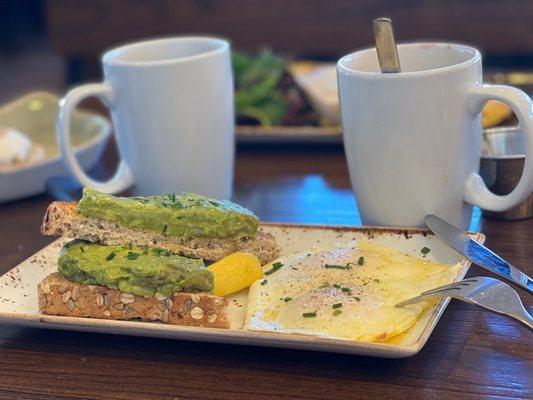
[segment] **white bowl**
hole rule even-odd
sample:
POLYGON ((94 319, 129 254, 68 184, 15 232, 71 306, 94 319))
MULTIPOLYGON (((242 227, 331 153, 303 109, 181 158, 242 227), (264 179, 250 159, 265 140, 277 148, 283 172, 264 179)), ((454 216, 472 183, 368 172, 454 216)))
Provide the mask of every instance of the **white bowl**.
MULTIPOLYGON (((19 165, 0 169, 0 202, 10 201, 35 195, 44 192, 47 179, 54 177, 69 174, 63 164, 55 136, 55 126, 58 109, 59 98, 51 93, 43 92, 33 92, 5 105, 0 108, 0 126, 13 128, 27 135, 30 139, 44 148, 45 156, 43 160, 33 163, 19 165)), ((84 111, 75 111, 72 120, 72 140, 76 149, 76 153, 82 165, 86 169, 93 167, 100 158, 110 136, 111 130, 109 122, 103 117, 97 114, 84 111)))

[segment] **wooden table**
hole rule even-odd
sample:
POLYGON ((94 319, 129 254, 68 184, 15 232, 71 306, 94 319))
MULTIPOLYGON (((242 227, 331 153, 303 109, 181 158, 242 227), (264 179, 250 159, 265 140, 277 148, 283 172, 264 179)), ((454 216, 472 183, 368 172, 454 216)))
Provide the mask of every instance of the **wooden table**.
POLYGON ((121 1, 95 0, 88 1, 48 0, 42 5, 46 19, 46 28, 55 49, 68 60, 68 82, 95 80, 101 71, 99 57, 106 50, 117 45, 151 37, 210 34, 230 38, 233 49, 254 52, 267 45, 278 53, 298 56, 305 59, 318 59, 335 60, 355 49, 368 47, 373 41, 371 19, 384 14, 394 21, 396 38, 404 42, 439 38, 449 42, 471 43, 482 50, 485 63, 523 64, 523 67, 530 67, 526 57, 533 52, 533 41, 524 39, 531 36, 531 21, 533 17, 533 1, 507 0, 503 6, 501 0, 423 1, 405 2, 354 0, 303 1, 299 0, 268 0, 268 7, 258 7, 257 2, 242 0, 225 1, 169 0, 146 1, 130 0, 126 8, 121 1), (525 55, 522 61, 513 55, 525 55))
MULTIPOLYGON (((408 359, 394 360, 311 352, 200 343, 0 326, 0 399, 185 399, 369 399, 464 398, 533 398, 533 334, 511 320, 453 300, 426 346, 418 355, 408 359)), ((360 223, 350 186, 344 155, 339 148, 273 148, 239 148, 236 164, 234 200, 255 211, 264 221, 355 225, 360 223)), ((1 273, 5 272, 52 240, 39 235, 40 220, 50 197, 39 197, 0 206, 0 235, 1 273)), ((480 230, 486 234, 488 246, 531 275, 533 271, 533 219, 516 222, 482 220, 480 230)), ((485 274, 484 270, 473 266, 469 275, 485 274)), ((521 291, 523 301, 531 307, 533 300, 521 291)))

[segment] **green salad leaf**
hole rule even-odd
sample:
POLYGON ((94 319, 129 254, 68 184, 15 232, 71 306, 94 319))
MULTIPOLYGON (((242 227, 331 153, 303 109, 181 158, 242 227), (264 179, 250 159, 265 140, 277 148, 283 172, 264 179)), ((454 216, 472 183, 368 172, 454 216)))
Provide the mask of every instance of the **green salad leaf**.
POLYGON ((232 57, 233 70, 236 88, 235 97, 235 104, 237 116, 250 118, 256 120, 262 125, 279 125, 282 121, 287 111, 289 106, 279 86, 285 72, 285 66, 282 60, 274 55, 270 50, 262 50, 258 56, 253 57, 241 53, 233 52, 232 57))

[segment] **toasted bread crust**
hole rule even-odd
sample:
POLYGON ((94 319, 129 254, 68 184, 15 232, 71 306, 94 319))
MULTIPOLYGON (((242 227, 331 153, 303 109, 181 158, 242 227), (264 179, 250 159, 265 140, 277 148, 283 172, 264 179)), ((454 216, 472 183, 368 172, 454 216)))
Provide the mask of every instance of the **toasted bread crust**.
POLYGON ((146 298, 123 293, 118 290, 105 287, 80 284, 69 281, 59 273, 52 273, 39 283, 38 288, 39 310, 44 314, 74 317, 82 317, 121 320, 139 319, 143 321, 160 321, 168 324, 190 326, 217 328, 229 328, 230 324, 227 312, 228 300, 222 297, 215 296, 205 293, 177 293, 170 297, 157 296, 156 298, 146 298))
POLYGON ((170 236, 147 230, 132 229, 127 227, 119 226, 114 221, 86 217, 77 213, 77 202, 63 202, 55 201, 48 206, 41 228, 41 233, 45 235, 52 235, 72 237, 106 245, 145 245, 161 247, 173 252, 192 258, 201 258, 215 261, 237 251, 243 251, 255 254, 263 265, 273 260, 280 254, 275 239, 272 235, 259 230, 257 237, 253 239, 246 238, 236 239, 215 239, 199 238, 184 240, 175 236, 170 236))

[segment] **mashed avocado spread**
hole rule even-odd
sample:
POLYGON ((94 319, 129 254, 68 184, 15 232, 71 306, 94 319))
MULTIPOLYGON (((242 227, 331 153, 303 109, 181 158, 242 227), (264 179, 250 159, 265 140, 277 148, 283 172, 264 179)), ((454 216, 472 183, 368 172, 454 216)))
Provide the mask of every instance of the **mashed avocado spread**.
POLYGON ((58 271, 71 281, 83 284, 100 285, 118 289, 123 292, 148 297, 154 296, 156 292, 169 296, 177 292, 183 291, 187 292, 202 291, 211 292, 213 288, 213 273, 206 269, 202 260, 196 260, 174 255, 162 248, 108 246, 104 246, 79 240, 75 240, 68 243, 61 249, 58 264, 58 271))
POLYGON ((216 200, 191 193, 185 193, 178 195, 171 193, 158 196, 142 197, 118 197, 101 193, 93 189, 85 188, 82 199, 78 202, 77 210, 82 216, 111 220, 122 226, 138 229, 144 229, 159 232, 165 235, 174 235, 186 240, 193 238, 228 238, 255 237, 259 226, 259 219, 246 209, 226 200, 216 200))

